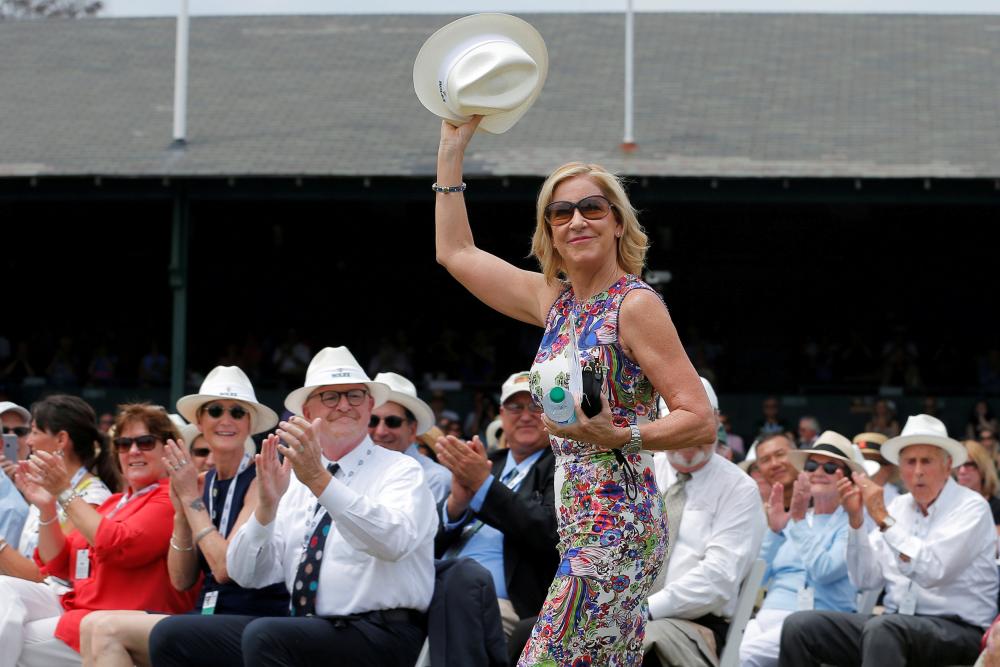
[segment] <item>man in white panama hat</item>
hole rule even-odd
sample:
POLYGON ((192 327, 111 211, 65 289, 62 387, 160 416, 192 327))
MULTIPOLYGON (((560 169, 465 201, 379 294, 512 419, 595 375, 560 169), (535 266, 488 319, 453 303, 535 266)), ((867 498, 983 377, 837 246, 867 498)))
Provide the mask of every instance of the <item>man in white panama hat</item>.
POLYGON ((437 525, 432 495, 424 483, 421 466, 410 457, 376 446, 367 434, 372 409, 384 403, 390 392, 386 384, 371 381, 346 346, 321 350, 310 363, 303 386, 287 395, 284 406, 295 415, 265 440, 256 461, 259 499, 256 511, 232 538, 227 555, 228 574, 238 584, 252 589, 283 581, 291 595, 290 617, 213 616, 196 618, 183 633, 161 633, 158 625, 149 642, 155 665, 252 665, 317 664, 409 667, 415 662, 426 633, 425 613, 431 600, 434 581, 433 540, 437 525))
POLYGON ((825 663, 888 667, 908 665, 912 667, 969 664, 976 660, 983 631, 997 614, 998 577, 995 556, 995 533, 988 505, 981 495, 957 485, 949 473, 966 459, 966 449, 948 436, 943 422, 928 415, 911 415, 900 435, 885 442, 880 451, 885 460, 897 465, 909 493, 895 498, 886 508, 882 489, 861 473, 853 473, 855 485, 843 478, 839 484, 843 507, 848 513, 850 525, 846 558, 851 579, 861 589, 885 588, 885 614, 876 616, 831 612, 799 612, 787 618, 782 632, 779 666, 796 667, 825 663), (864 508, 879 527, 866 534, 864 530, 864 508))
POLYGON ((374 381, 386 384, 390 390, 386 403, 373 409, 369 425, 369 433, 372 440, 382 447, 405 454, 418 462, 423 469, 426 483, 433 495, 436 503, 443 501, 451 490, 452 474, 448 469, 420 453, 415 438, 426 433, 434 424, 434 414, 430 406, 418 397, 416 388, 411 381, 401 375, 391 372, 383 372, 376 375, 374 381))

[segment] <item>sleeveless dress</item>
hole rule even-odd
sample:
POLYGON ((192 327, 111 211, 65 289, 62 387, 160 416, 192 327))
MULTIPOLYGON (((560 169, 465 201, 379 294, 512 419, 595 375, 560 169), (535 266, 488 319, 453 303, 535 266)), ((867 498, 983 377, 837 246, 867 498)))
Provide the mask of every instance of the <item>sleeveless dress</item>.
MULTIPOLYGON (((284 616, 288 614, 290 604, 288 591, 283 582, 275 583, 260 589, 243 588, 233 581, 221 584, 216 581, 203 554, 199 550, 198 555, 199 566, 204 575, 202 590, 192 613, 201 613, 206 593, 218 590, 218 598, 214 610, 214 614, 236 614, 258 616, 284 616)), ((224 503, 230 484, 236 483, 231 508, 226 527, 226 534, 230 535, 244 505, 246 494, 256 474, 255 464, 251 463, 244 472, 237 477, 226 480, 216 480, 216 470, 211 470, 206 477, 203 494, 204 506, 213 508, 212 523, 220 530, 224 503)))
MULTIPOLYGON (((571 667, 641 665, 646 611, 646 598, 662 564, 668 538, 663 500, 656 485, 651 454, 645 451, 628 456, 628 467, 621 465, 614 454, 592 445, 552 436, 550 440, 556 458, 555 485, 561 563, 518 666, 551 665, 571 667), (629 485, 629 472, 637 477, 638 484, 629 485)), ((580 364, 604 370, 603 399, 609 401, 614 424, 622 427, 655 419, 657 394, 637 363, 626 356, 618 338, 618 313, 624 297, 633 289, 653 289, 633 275, 625 275, 605 291, 584 302, 578 302, 571 287, 562 293, 548 312, 545 331, 529 379, 533 399, 541 404, 540 367, 561 355, 568 342, 568 315, 574 315, 580 364)))

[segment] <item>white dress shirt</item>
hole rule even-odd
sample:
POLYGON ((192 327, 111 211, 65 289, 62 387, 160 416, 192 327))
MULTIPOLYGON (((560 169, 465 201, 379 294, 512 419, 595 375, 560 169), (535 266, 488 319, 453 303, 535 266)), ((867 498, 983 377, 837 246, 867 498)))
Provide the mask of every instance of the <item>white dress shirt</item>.
MULTIPOLYGON (((434 586, 433 541, 437 528, 435 505, 419 464, 404 454, 376 446, 367 436, 358 446, 338 461, 340 468, 318 499, 333 520, 322 555, 316 613, 321 616, 347 615, 382 609, 408 608, 424 612, 429 606, 434 586)), ((253 514, 234 536, 227 552, 227 567, 231 578, 245 588, 259 588, 283 580, 290 591, 293 587, 304 546, 315 526, 317 497, 292 473, 288 490, 280 500, 275 520, 263 527, 253 514)))
POLYGON ((925 517, 910 494, 897 496, 887 508, 896 523, 884 532, 876 529, 866 534, 864 528, 849 531, 847 553, 850 579, 861 589, 885 587, 884 605, 888 611, 897 611, 909 591, 916 597, 915 613, 920 615, 957 616, 967 623, 986 628, 997 614, 998 575, 995 557, 996 534, 989 506, 982 496, 959 485, 949 478, 938 497, 929 507, 925 517), (904 563, 899 554, 907 555, 911 561, 904 563))
MULTIPOLYGON (((713 455, 704 467, 694 472, 684 487, 686 498, 678 534, 668 536, 674 543, 662 589, 652 592, 648 599, 651 618, 675 618, 694 619, 710 613, 727 619, 734 613, 740 584, 758 555, 766 528, 763 509, 757 485, 752 478, 735 465, 718 455, 713 455)), ((655 476, 662 494, 676 481, 676 473, 664 453, 654 455, 655 476)))

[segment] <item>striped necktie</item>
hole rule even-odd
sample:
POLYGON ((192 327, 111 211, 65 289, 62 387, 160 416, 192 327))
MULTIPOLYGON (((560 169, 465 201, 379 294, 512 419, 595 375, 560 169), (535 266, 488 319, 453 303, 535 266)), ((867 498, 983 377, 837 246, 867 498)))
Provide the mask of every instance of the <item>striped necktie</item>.
MULTIPOLYGON (((328 512, 324 511, 321 519, 317 524, 303 551, 301 559, 292 590, 290 615, 295 616, 314 616, 318 589, 320 569, 324 546, 330 530, 332 520, 328 512)), ((331 475, 335 475, 340 466, 334 462, 326 466, 331 475)), ((317 503, 314 513, 322 507, 317 503)))

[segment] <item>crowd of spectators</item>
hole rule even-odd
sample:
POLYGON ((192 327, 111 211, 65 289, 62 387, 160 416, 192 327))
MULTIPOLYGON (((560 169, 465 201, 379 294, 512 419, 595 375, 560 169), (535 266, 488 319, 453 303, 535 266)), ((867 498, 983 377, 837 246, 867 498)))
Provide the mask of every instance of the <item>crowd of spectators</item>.
MULTIPOLYGON (((157 405, 131 404, 101 416, 75 395, 53 394, 27 409, 8 401, 0 404, 4 433, 18 444, 0 463, 0 593, 12 602, 0 615, 0 660, 13 665, 267 664, 336 653, 358 664, 412 664, 426 634, 448 637, 448 656, 431 646, 441 664, 515 664, 557 567, 554 463, 539 409, 531 400, 527 372, 515 372, 493 390, 479 391, 464 414, 450 408, 443 392, 422 400, 413 381, 393 368, 413 368, 398 340, 384 339, 365 368, 344 347, 313 351, 292 330, 270 356, 289 389, 282 418, 257 400, 238 349, 230 350, 195 392, 178 400, 176 423, 157 405), (323 440, 312 417, 343 413, 323 440), (482 591, 477 598, 444 595, 455 589, 482 591), (463 612, 434 615, 448 604, 463 612)), ((998 421, 988 400, 977 401, 952 439, 929 399, 922 415, 899 416, 891 399, 876 400, 863 432, 847 437, 810 414, 789 416, 778 397, 766 397, 752 432, 734 433, 709 381, 704 381, 717 418, 717 442, 655 455, 656 480, 666 503, 670 534, 664 565, 647 601, 646 665, 713 665, 732 641, 743 665, 858 664, 971 664, 982 650, 983 665, 1000 661, 1000 630, 986 632, 997 611, 1000 525, 998 421), (742 583, 757 558, 765 562, 761 603, 742 635, 729 633, 742 583)), ((160 353, 151 345, 147 370, 155 375, 160 353)), ((58 359, 72 358, 72 341, 63 341, 58 359)))

